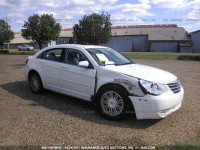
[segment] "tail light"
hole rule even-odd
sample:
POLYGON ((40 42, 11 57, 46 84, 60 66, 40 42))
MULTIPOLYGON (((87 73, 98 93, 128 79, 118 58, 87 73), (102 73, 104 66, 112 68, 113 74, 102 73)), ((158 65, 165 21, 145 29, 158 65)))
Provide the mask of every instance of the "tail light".
POLYGON ((26 60, 26 65, 28 62, 28 57, 26 60))

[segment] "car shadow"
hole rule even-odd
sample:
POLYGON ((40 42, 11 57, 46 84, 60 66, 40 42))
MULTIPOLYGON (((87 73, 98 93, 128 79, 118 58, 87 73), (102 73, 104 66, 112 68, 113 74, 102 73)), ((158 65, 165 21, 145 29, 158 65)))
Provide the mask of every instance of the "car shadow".
POLYGON ((114 121, 108 120, 103 117, 97 112, 96 113, 95 107, 92 103, 71 97, 57 93, 45 90, 44 93, 40 94, 35 94, 30 90, 29 85, 27 81, 17 81, 19 82, 14 82, 1 85, 0 86, 1 87, 5 90, 19 97, 24 100, 30 100, 34 102, 29 106, 32 107, 42 106, 52 110, 56 110, 64 114, 73 116, 87 121, 94 122, 99 124, 103 124, 107 125, 120 127, 127 128, 143 129, 152 126, 160 121, 161 120, 137 120, 135 116, 135 114, 129 114, 127 115, 123 118, 119 120, 114 121))

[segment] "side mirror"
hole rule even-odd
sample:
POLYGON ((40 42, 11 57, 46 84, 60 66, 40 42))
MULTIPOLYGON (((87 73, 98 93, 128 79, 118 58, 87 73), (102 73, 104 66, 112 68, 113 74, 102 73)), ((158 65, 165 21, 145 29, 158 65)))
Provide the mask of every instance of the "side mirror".
POLYGON ((89 62, 87 61, 80 61, 78 64, 79 68, 80 67, 88 68, 89 66, 89 62))

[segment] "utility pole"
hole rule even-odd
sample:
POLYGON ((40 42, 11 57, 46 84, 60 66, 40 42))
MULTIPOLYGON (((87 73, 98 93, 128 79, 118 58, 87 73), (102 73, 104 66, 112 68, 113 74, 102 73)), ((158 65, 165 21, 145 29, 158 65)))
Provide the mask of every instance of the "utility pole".
POLYGON ((7 13, 6 11, 6 22, 8 25, 8 20, 7 13))
MULTIPOLYGON (((6 13, 6 17, 5 20, 6 18, 7 27, 8 29, 8 20, 7 11, 6 13)), ((7 44, 7 48, 9 51, 9 41, 7 44)))

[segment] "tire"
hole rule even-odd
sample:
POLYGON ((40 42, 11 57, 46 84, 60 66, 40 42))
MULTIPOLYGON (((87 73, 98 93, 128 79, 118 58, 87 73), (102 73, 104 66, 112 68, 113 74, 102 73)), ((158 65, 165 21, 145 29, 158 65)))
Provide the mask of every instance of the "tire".
POLYGON ((29 47, 27 50, 28 51, 30 51, 29 47))
POLYGON ((19 51, 21 51, 21 49, 19 47, 19 51))
POLYGON ((40 76, 36 73, 32 73, 30 76, 29 81, 30 87, 32 91, 33 92, 38 94, 42 92, 43 90, 43 86, 40 76))
POLYGON ((123 116, 124 116, 125 112, 128 108, 128 104, 130 104, 130 101, 128 97, 128 92, 123 88, 119 86, 109 85, 111 86, 107 86, 100 91, 99 92, 97 96, 97 108, 100 113, 105 117, 110 120, 114 120, 119 119, 123 116))

